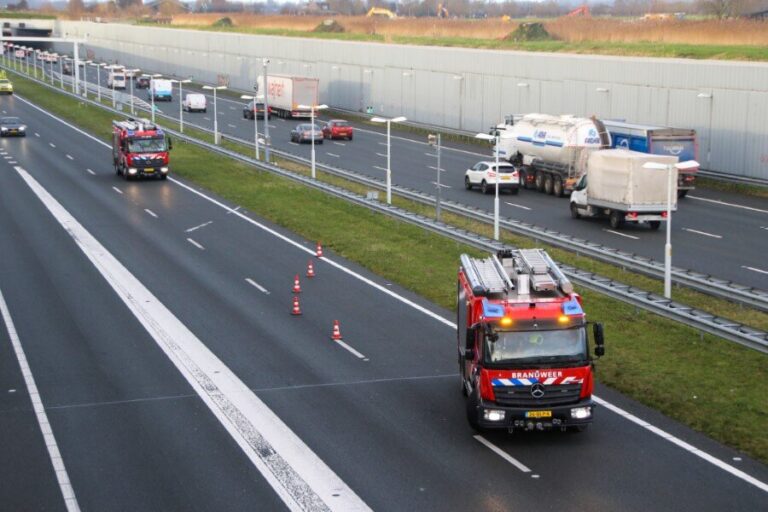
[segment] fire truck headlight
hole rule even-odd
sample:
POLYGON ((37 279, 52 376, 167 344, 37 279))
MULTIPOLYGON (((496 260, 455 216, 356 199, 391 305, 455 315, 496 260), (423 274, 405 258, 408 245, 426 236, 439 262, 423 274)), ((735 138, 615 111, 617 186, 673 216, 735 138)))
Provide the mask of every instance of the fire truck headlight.
POLYGON ((574 419, 586 419, 591 417, 591 409, 588 407, 580 407, 576 408, 571 408, 571 417, 574 419))
POLYGON ((490 421, 500 421, 504 420, 505 416, 505 411, 501 410, 487 409, 484 412, 484 419, 490 421))
POLYGON ((137 173, 137 169, 135 168, 129 168, 128 173, 131 175, 135 175, 137 173))
POLYGON ((169 172, 169 168, 167 167, 162 167, 161 170, 162 174, 163 172, 164 174, 169 172))

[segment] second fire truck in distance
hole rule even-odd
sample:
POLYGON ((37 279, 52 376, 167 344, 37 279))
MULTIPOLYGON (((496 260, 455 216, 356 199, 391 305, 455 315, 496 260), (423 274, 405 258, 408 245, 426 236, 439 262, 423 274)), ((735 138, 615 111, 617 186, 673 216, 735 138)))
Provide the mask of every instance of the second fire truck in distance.
MULTIPOLYGON (((590 354, 586 320, 580 295, 574 293, 572 284, 546 253, 539 249, 504 250, 484 259, 462 255, 458 278, 458 308, 457 317, 458 359, 469 424, 475 429, 539 430, 552 429, 583 431, 591 423, 595 405, 592 399, 594 377, 593 360, 590 354)), ((594 353, 598 358, 604 354, 603 326, 593 323, 594 353)))
POLYGON ((128 179, 149 176, 166 179, 170 171, 169 162, 169 152, 172 148, 171 138, 165 134, 163 130, 147 119, 130 119, 122 121, 113 120, 112 146, 113 162, 117 175, 121 175, 128 179))

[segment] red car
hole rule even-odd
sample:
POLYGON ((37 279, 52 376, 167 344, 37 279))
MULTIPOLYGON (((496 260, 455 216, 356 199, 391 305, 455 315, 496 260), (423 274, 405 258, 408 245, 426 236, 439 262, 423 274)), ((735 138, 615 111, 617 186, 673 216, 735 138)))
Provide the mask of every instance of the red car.
POLYGON ((353 128, 347 121, 338 119, 334 120, 329 120, 322 129, 324 138, 333 139, 345 138, 351 141, 353 138, 353 128))

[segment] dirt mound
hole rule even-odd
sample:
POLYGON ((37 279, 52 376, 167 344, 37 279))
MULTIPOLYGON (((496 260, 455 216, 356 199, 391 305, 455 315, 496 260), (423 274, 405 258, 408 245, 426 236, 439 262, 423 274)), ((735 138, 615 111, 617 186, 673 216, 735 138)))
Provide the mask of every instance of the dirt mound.
POLYGON ((345 32, 345 29, 340 23, 333 19, 326 19, 321 23, 314 28, 313 32, 332 33, 341 33, 345 32))
POLYGON ((554 40, 555 38, 551 36, 542 23, 535 22, 533 23, 522 23, 512 32, 507 35, 504 39, 509 41, 520 42, 537 41, 554 40))
POLYGON ((230 27, 234 26, 234 24, 231 18, 227 17, 224 17, 219 19, 212 24, 212 26, 217 27, 230 27))

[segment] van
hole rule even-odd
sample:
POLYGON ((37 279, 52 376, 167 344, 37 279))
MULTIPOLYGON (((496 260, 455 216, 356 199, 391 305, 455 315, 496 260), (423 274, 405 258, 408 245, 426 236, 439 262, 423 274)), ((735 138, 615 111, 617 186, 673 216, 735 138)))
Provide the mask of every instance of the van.
POLYGON ((107 84, 109 88, 120 89, 126 89, 126 77, 124 71, 120 71, 110 70, 108 77, 107 84))
POLYGON ((151 79, 148 94, 148 99, 156 101, 172 101, 172 81, 165 79, 151 79))
POLYGON ((183 104, 183 109, 189 112, 201 112, 205 113, 207 110, 207 100, 205 94, 195 93, 188 93, 185 97, 183 104))

